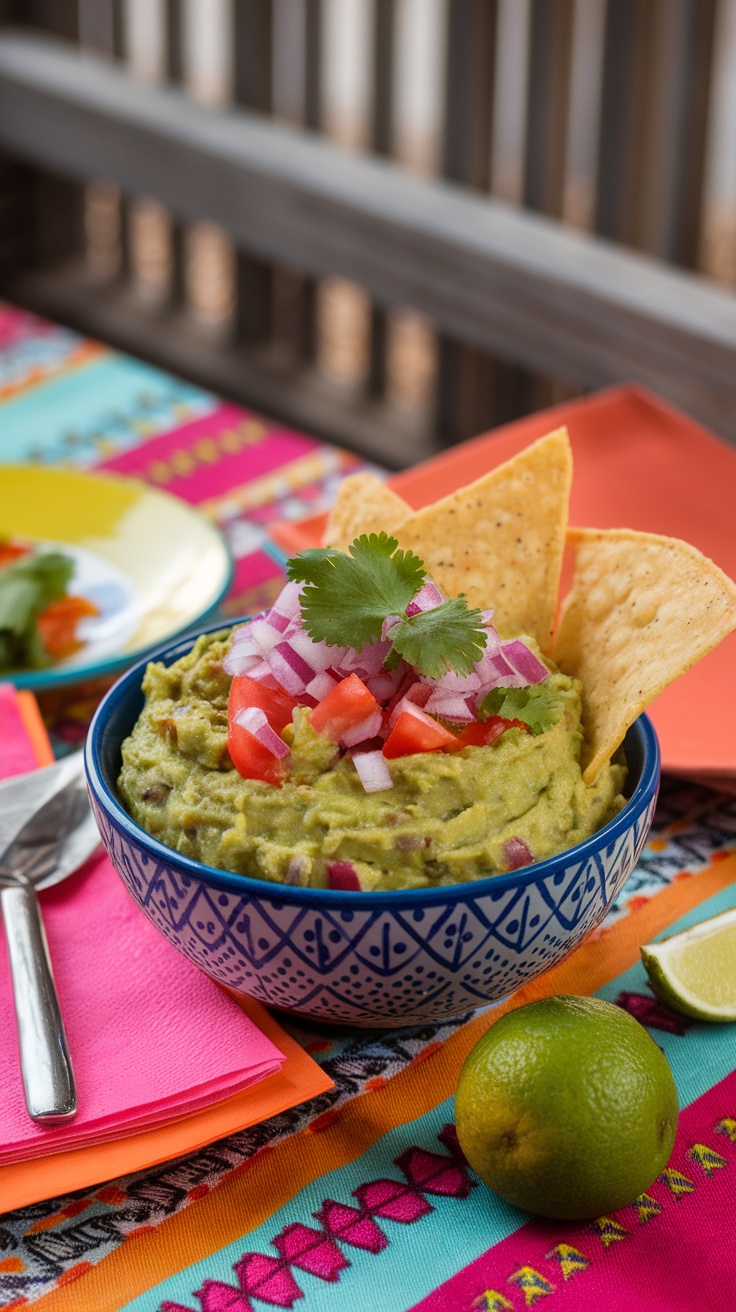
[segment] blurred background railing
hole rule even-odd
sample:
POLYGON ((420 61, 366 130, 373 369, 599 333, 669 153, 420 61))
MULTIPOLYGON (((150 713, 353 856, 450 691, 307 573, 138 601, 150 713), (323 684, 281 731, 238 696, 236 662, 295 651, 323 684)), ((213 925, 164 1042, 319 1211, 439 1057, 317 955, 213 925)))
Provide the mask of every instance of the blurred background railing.
MULTIPOLYGON (((535 211, 578 233, 595 234, 732 287, 736 282, 736 0, 0 0, 0 20, 65 39, 128 70, 141 84, 174 85, 212 112, 236 106, 329 140, 351 152, 383 155, 420 178, 441 178, 513 207, 535 211)), ((356 281, 306 274, 295 251, 294 267, 266 262, 205 216, 189 222, 173 217, 160 196, 125 194, 115 173, 84 181, 23 161, 11 126, 0 162, 0 290, 11 297, 272 414, 399 467, 496 424, 577 394, 592 383, 583 370, 530 371, 511 348, 502 356, 454 337, 410 304, 379 307, 356 281)))

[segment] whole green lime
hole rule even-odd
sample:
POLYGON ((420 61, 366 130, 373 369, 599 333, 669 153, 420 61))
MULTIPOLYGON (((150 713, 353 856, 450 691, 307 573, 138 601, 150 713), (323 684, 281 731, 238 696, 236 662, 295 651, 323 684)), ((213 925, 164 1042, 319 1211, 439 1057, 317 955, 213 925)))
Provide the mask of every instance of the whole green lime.
POLYGON ((666 1058, 641 1025, 621 1008, 593 997, 556 996, 523 1006, 502 1016, 473 1048, 462 1069, 454 1102, 458 1139, 472 1169, 504 1200, 542 1216, 560 1219, 595 1218, 629 1203, 645 1191, 666 1165, 674 1143, 678 1114, 677 1090, 666 1058))

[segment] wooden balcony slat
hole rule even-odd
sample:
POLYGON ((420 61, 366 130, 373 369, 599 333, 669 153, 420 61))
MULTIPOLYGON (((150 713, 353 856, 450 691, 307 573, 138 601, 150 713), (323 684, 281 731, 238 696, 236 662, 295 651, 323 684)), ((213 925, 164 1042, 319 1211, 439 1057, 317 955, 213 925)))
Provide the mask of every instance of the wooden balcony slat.
POLYGON ((573 36, 574 0, 531 0, 526 136, 523 197, 524 204, 536 211, 554 217, 562 216, 566 176, 568 126, 573 36))
MULTIPOLYGON (((373 152, 388 159, 393 154, 394 138, 395 12, 395 0, 373 0, 373 32, 370 146, 373 152)), ((367 391, 374 397, 385 396, 387 382, 388 322, 385 312, 374 304, 371 308, 369 331, 367 391)))
POLYGON ((111 175, 128 194, 154 195, 182 219, 211 218, 260 259, 298 265, 314 276, 338 274, 358 282, 383 306, 413 306, 455 337, 533 369, 590 387, 632 379, 646 383, 731 439, 736 441, 736 298, 692 276, 571 231, 545 219, 444 184, 421 180, 379 159, 346 153, 325 141, 254 115, 205 111, 173 90, 140 86, 114 67, 47 39, 6 34, 0 38, 0 145, 30 161, 81 180, 111 175))
MULTIPOLYGON (((238 0, 233 9, 234 79, 234 101, 244 108, 269 115, 272 109, 273 19, 271 0, 238 0)), ((236 262, 236 294, 235 327, 237 335, 243 342, 254 343, 268 340, 273 326, 274 285, 272 267, 269 263, 240 252, 236 262)))
POLYGON ((707 131, 717 0, 608 0, 605 39, 597 189, 594 226, 597 233, 686 267, 697 267, 701 226, 707 131))

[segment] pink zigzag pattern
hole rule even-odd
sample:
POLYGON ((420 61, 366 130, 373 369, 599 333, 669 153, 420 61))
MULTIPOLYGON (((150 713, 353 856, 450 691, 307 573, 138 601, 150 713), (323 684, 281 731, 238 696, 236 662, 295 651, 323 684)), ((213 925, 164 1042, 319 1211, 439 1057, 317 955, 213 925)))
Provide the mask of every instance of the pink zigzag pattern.
MULTIPOLYGON (((194 1292, 203 1312, 255 1312, 251 1297, 273 1307, 290 1309, 304 1295, 292 1270, 303 1271, 334 1284, 350 1264, 339 1244, 378 1254, 390 1243, 376 1218, 411 1225, 434 1210, 425 1195, 465 1199, 476 1184, 471 1179, 453 1125, 447 1123, 437 1137, 449 1154, 433 1153, 412 1145, 394 1160, 405 1180, 382 1178, 361 1185, 354 1191, 357 1207, 326 1198, 314 1216, 320 1229, 295 1222, 285 1227, 271 1242, 279 1254, 278 1258, 255 1252, 244 1253, 234 1267, 239 1286, 215 1280, 205 1280, 200 1290, 194 1292)), ((158 1312, 194 1312, 193 1308, 165 1300, 158 1312)))

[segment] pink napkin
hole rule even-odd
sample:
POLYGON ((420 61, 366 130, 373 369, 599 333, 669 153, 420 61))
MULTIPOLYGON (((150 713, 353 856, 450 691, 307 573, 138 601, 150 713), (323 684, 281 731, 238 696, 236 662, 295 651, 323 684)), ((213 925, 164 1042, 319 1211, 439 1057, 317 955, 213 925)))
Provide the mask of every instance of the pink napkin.
MULTIPOLYGON (((78 1114, 70 1124, 44 1129, 30 1120, 25 1107, 5 938, 0 930, 0 1165, 70 1148, 116 1139, 149 1124, 160 1125, 240 1092, 278 1069, 285 1058, 233 1001, 170 946, 136 906, 105 856, 97 855, 75 875, 41 894, 44 922, 77 1082, 78 1114)), ((15 761, 18 729, 10 699, 0 687, 0 757, 15 761)))

